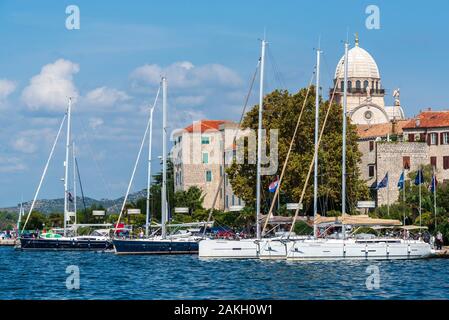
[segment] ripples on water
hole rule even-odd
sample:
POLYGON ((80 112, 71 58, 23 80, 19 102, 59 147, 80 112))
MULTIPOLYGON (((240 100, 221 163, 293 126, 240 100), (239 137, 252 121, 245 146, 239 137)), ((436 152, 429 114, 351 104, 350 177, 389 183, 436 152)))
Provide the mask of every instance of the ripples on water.
POLYGON ((22 252, 9 248, 0 248, 1 261, 0 268, 0 299, 449 299, 449 260, 440 259, 405 261, 355 261, 309 262, 265 261, 255 260, 202 260, 190 255, 172 256, 117 256, 111 253, 77 252, 22 252), (80 290, 68 290, 65 283, 67 276, 65 270, 68 265, 77 265, 80 270, 80 290), (365 268, 374 264, 380 268, 380 289, 368 290, 365 283, 368 275, 365 268))

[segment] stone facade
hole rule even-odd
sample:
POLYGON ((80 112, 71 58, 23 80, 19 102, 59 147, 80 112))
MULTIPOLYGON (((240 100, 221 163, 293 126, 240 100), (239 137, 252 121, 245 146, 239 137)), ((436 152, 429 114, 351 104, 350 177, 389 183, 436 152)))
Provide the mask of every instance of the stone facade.
POLYGON ((377 200, 378 206, 390 203, 391 204, 397 201, 399 196, 399 191, 397 187, 397 183, 404 169, 405 171, 405 177, 411 171, 416 171, 423 165, 429 164, 429 157, 428 148, 426 144, 422 142, 376 142, 376 158, 377 176, 376 174, 377 181, 381 181, 388 171, 389 179, 388 187, 379 189, 377 193, 377 200), (410 165, 408 169, 404 168, 404 161, 405 157, 408 157, 410 165))
POLYGON ((427 111, 422 113, 415 119, 407 120, 386 124, 368 126, 358 125, 358 132, 359 137, 358 144, 359 150, 363 153, 359 167, 363 178, 369 187, 374 189, 378 182, 382 180, 388 171, 389 177, 389 187, 378 190, 377 201, 378 205, 392 204, 398 200, 399 193, 397 183, 403 170, 407 173, 411 171, 417 171, 421 166, 430 165, 434 166, 437 179, 440 185, 449 183, 449 111, 441 111, 437 112, 427 111))
POLYGON ((213 208, 221 210, 228 210, 232 202, 237 203, 243 203, 233 193, 226 176, 222 178, 225 173, 226 166, 225 155, 225 150, 232 150, 232 138, 235 134, 237 129, 237 124, 228 121, 208 120, 201 120, 186 128, 176 131, 173 135, 174 144, 171 153, 174 169, 175 192, 181 190, 188 190, 191 186, 196 186, 202 189, 205 196, 203 206, 207 209, 212 207, 216 193, 218 192, 218 197, 213 208))

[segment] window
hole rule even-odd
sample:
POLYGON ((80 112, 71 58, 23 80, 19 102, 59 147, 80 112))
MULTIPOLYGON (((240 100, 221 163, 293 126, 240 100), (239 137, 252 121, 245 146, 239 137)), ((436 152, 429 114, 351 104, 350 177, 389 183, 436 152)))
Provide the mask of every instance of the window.
POLYGON ((444 156, 443 159, 443 169, 445 170, 449 169, 449 156, 444 156))
POLYGON ((369 83, 366 79, 364 82, 364 88, 363 89, 369 90, 369 83))
POLYGON ((448 145, 449 143, 449 132, 445 132, 441 133, 441 144, 448 145))
POLYGON ((408 134, 408 141, 410 142, 414 142, 415 140, 415 134, 408 134))
POLYGON ((236 196, 232 195, 232 206, 236 205, 235 204, 235 197, 236 196))
POLYGON ((433 168, 436 168, 437 166, 437 157, 433 156, 431 157, 430 158, 430 163, 433 168))
POLYGON ((403 159, 403 169, 409 170, 410 168, 410 157, 408 156, 404 156, 403 159))
POLYGON ((238 204, 240 207, 242 203, 241 202, 241 198, 238 198, 238 204))
POLYGON ((375 166, 373 165, 369 165, 368 168, 368 172, 369 178, 370 178, 374 177, 375 173, 374 170, 375 172, 375 166))
POLYGON ((341 81, 340 87, 341 85, 341 91, 344 91, 344 81, 341 81))
POLYGON ((377 80, 376 83, 376 93, 379 89, 379 84, 377 80))
POLYGON ((428 140, 429 145, 438 145, 438 134, 436 133, 432 133, 428 136, 429 142, 428 140))
POLYGON ((206 173, 206 182, 211 182, 212 180, 212 172, 209 170, 207 170, 206 173))
POLYGON ((369 141, 369 150, 370 152, 374 150, 374 141, 369 141))
POLYGON ((358 80, 356 82, 356 89, 361 89, 361 82, 362 81, 358 80))
POLYGON ((220 165, 220 178, 223 174, 223 167, 224 166, 220 165))
POLYGON ((229 208, 229 197, 227 194, 225 198, 226 199, 225 204, 226 202, 226 208, 229 208))
POLYGON ((210 137, 206 136, 202 136, 201 139, 201 144, 209 144, 210 142, 210 137))
POLYGON ((420 133, 419 136, 420 136, 420 140, 421 142, 425 142, 426 140, 426 134, 424 133, 420 133))
POLYGON ((351 90, 352 88, 352 82, 350 81, 348 81, 348 90, 351 90))
POLYGON ((208 156, 209 156, 208 152, 203 152, 202 155, 202 163, 204 164, 208 164, 208 156))

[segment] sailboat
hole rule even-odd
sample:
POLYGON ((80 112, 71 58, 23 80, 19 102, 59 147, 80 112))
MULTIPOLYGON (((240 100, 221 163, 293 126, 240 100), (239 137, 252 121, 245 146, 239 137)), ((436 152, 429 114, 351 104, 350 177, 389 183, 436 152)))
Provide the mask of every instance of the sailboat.
MULTIPOLYGON (((82 226, 96 226, 94 225, 81 225, 76 223, 76 191, 74 197, 69 191, 68 181, 69 177, 69 166, 70 162, 75 166, 74 144, 71 140, 71 112, 72 98, 69 99, 67 111, 63 118, 42 175, 32 203, 22 229, 20 237, 20 244, 17 248, 23 250, 94 250, 96 251, 112 249, 112 244, 108 236, 94 232, 93 234, 80 236, 72 235, 68 233, 76 233, 76 228, 82 226), (66 119, 67 119, 66 144, 66 151, 64 164, 65 174, 63 179, 64 183, 64 226, 62 230, 62 234, 52 231, 43 233, 37 236, 35 235, 30 236, 24 233, 26 227, 32 212, 35 206, 36 201, 57 143, 66 119), (70 147, 72 147, 73 160, 69 161, 70 147), (73 202, 72 212, 70 210, 70 202, 73 202), (74 218, 73 224, 69 225, 72 220, 74 218)), ((76 190, 76 179, 74 175, 74 190, 76 190)))
MULTIPOLYGON (((349 44, 345 42, 344 75, 343 124, 342 191, 342 216, 337 218, 328 218, 320 217, 317 213, 317 161, 319 141, 318 136, 318 118, 319 99, 318 101, 320 50, 317 51, 316 120, 315 124, 314 185, 314 203, 313 236, 304 238, 267 239, 260 242, 260 259, 314 260, 357 259, 373 259, 378 260, 401 259, 416 259, 429 257, 433 254, 430 245, 421 240, 412 240, 395 237, 378 237, 366 235, 358 235, 352 234, 348 236, 347 232, 352 228, 363 227, 380 227, 385 226, 389 227, 402 225, 400 221, 383 219, 371 219, 366 215, 354 216, 346 215, 346 127, 347 115, 346 111, 347 105, 348 50, 349 44), (323 227, 323 235, 332 228, 338 230, 330 236, 319 236, 319 226, 323 227)), ((296 220, 298 210, 295 215, 296 220)), ((293 230, 294 220, 291 230, 293 230)))
POLYGON ((267 42, 263 38, 261 46, 260 71, 259 101, 258 120, 257 158, 257 171, 256 194, 256 239, 250 239, 230 240, 222 239, 205 239, 199 242, 199 257, 206 258, 238 258, 253 259, 258 258, 259 252, 259 247, 258 243, 261 239, 261 196, 260 192, 261 182, 261 173, 262 133, 262 118, 263 106, 264 84, 265 53, 267 42))
POLYGON ((117 237, 113 239, 115 253, 119 255, 132 254, 194 254, 198 252, 198 243, 201 237, 193 235, 189 232, 183 232, 176 234, 167 234, 168 223, 167 188, 167 153, 166 149, 167 139, 167 80, 162 76, 160 89, 162 86, 163 108, 163 129, 162 127, 163 146, 162 165, 163 163, 162 180, 161 200, 162 208, 160 228, 161 233, 157 235, 155 234, 149 235, 149 204, 150 188, 151 166, 151 149, 152 125, 153 111, 159 95, 159 89, 153 106, 150 110, 150 117, 147 126, 134 167, 118 220, 116 224, 116 229, 118 228, 121 216, 124 210, 129 192, 148 130, 150 127, 149 142, 148 174, 146 217, 146 231, 145 238, 133 239, 121 239, 117 237))

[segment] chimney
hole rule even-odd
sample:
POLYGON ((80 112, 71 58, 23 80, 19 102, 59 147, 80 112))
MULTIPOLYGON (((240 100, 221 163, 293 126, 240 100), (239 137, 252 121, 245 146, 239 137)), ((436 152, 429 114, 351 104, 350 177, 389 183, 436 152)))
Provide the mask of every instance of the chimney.
POLYGON ((391 130, 392 134, 396 134, 397 126, 397 122, 395 118, 391 121, 391 130))

